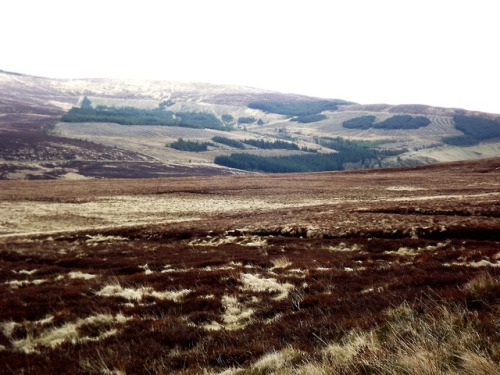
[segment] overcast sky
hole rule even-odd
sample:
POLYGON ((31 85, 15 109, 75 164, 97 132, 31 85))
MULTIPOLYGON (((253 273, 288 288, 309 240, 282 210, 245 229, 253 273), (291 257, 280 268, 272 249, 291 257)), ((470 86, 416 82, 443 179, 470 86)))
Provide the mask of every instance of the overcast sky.
POLYGON ((42 76, 72 78, 103 77, 140 78, 243 85, 294 93, 350 100, 361 103, 415 103, 500 113, 500 44, 499 0, 287 0, 142 0, 138 1, 90 0, 2 0, 0 8, 0 69, 42 76))

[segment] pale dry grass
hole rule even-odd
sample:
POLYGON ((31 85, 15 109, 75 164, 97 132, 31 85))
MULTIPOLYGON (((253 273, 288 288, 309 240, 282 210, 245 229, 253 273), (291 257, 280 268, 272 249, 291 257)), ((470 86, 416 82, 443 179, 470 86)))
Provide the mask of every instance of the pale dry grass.
MULTIPOLYGON (((275 202, 265 199, 238 197, 238 198, 195 196, 170 195, 160 196, 139 195, 133 196, 116 195, 112 197, 97 197, 88 202, 80 203, 67 203, 34 201, 0 202, 0 213, 3 219, 0 223, 0 232, 11 234, 47 233, 100 228, 112 228, 149 224, 156 224, 197 220, 206 215, 236 212, 240 213, 263 209, 272 210, 289 207, 299 207, 324 203, 324 200, 299 199, 280 202, 275 202)), ((266 244, 262 239, 254 236, 237 237, 228 236, 202 240, 194 244, 207 246, 227 243, 236 243, 248 246, 262 246, 266 244)), ((90 244, 97 244, 105 242, 126 241, 128 239, 118 236, 97 235, 88 236, 86 241, 90 244)))
POLYGON ((224 311, 221 317, 222 323, 215 321, 201 325, 203 326, 200 327, 208 331, 216 331, 223 330, 234 331, 243 329, 248 325, 252 323, 252 317, 255 311, 239 301, 237 296, 224 295, 221 300, 224 311))
POLYGON ((499 286, 500 286, 500 280, 494 277, 488 273, 485 272, 481 273, 470 281, 464 286, 464 290, 474 296, 478 297, 482 294, 491 290, 493 290, 499 286))
POLYGON ((473 352, 468 351, 459 356, 462 362, 461 366, 463 370, 464 374, 475 375, 500 375, 500 364, 493 361, 491 359, 473 352))
POLYGON ((118 332, 116 326, 124 323, 130 319, 121 314, 114 315, 104 314, 99 314, 72 322, 68 322, 60 326, 52 326, 52 317, 50 317, 39 321, 18 323, 8 322, 2 323, 2 330, 7 337, 11 336, 13 329, 17 326, 22 326, 27 332, 25 338, 11 340, 12 346, 18 350, 25 353, 30 353, 37 352, 40 347, 49 347, 54 348, 65 342, 70 342, 74 344, 80 342, 98 341, 116 334, 118 332), (100 334, 95 337, 86 336, 79 333, 79 329, 87 325, 92 325, 100 328, 100 334))
POLYGON ((266 278, 255 274, 241 273, 242 290, 248 290, 256 292, 265 292, 280 293, 273 298, 276 300, 280 300, 286 298, 291 290, 294 289, 294 285, 287 283, 281 283, 277 282, 275 278, 266 278))
POLYGON ((280 369, 288 368, 292 366, 292 361, 297 358, 304 354, 299 351, 290 347, 289 347, 282 350, 269 353, 265 355, 255 362, 252 367, 257 373, 268 374, 280 369))
POLYGON ((349 245, 344 244, 346 243, 341 242, 341 243, 335 246, 330 246, 329 245, 328 250, 333 251, 337 251, 344 252, 342 251, 350 252, 354 252, 363 250, 363 247, 357 244, 349 245))
POLYGON ((33 280, 11 280, 4 282, 4 284, 12 289, 16 289, 32 285, 40 285, 47 282, 47 280, 45 279, 35 279, 33 280))
POLYGON ((271 259, 271 262, 273 265, 274 266, 270 269, 274 269, 285 268, 292 265, 292 262, 286 257, 282 256, 282 257, 271 259))
MULTIPOLYGON (((253 364, 246 368, 234 368, 220 374, 256 375, 265 374, 287 375, 298 374, 334 374, 429 375, 457 374, 462 375, 500 375, 500 365, 492 358, 499 358, 499 352, 489 353, 481 349, 481 339, 473 324, 474 317, 466 310, 460 307, 437 306, 435 311, 424 314, 417 313, 409 304, 405 303, 397 307, 386 311, 387 323, 369 331, 350 331, 338 342, 327 343, 321 351, 321 360, 302 357, 300 352, 292 347, 282 351, 269 353, 256 360, 253 364), (293 362, 297 357, 302 360, 293 362)), ((497 321, 497 329, 500 329, 500 322, 497 321)))
POLYGON ((238 301, 238 298, 234 296, 223 296, 222 301, 223 306, 225 310, 223 317, 224 327, 229 330, 235 330, 243 328, 249 323, 254 311, 238 301))
POLYGON ((80 271, 73 271, 68 273, 68 277, 71 279, 77 279, 90 280, 96 278, 97 276, 93 274, 85 273, 84 273, 80 271))
POLYGON ((226 235, 218 237, 211 237, 196 239, 190 242, 190 245, 195 246, 219 246, 227 244, 237 244, 242 246, 255 247, 262 247, 267 245, 267 240, 259 236, 237 236, 226 235))
POLYGON ((130 288, 124 288, 118 284, 106 285, 99 291, 95 293, 97 296, 104 297, 120 297, 130 301, 141 302, 145 298, 150 296, 162 300, 171 300, 178 303, 183 297, 192 292, 189 289, 172 291, 156 291, 150 287, 130 288))

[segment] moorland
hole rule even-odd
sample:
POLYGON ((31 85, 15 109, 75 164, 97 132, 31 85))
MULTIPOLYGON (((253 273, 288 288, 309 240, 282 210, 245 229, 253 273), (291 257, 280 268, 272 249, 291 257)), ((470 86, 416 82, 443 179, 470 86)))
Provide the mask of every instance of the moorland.
POLYGON ((0 71, 0 374, 352 374, 499 374, 500 350, 500 115, 422 105, 363 105, 344 100, 316 98, 243 87, 191 83, 98 79, 53 79, 0 71))
POLYGON ((249 175, 133 179, 45 180, 0 181, 0 371, 5 374, 489 374, 499 374, 500 348, 500 158, 428 166, 301 174, 249 175))

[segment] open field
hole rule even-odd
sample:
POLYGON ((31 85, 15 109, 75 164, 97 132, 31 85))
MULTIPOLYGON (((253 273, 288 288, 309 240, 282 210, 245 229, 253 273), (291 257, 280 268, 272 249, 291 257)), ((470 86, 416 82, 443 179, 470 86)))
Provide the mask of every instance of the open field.
POLYGON ((54 181, 0 181, 0 374, 433 374, 500 374, 500 158, 415 168, 315 174, 222 176, 157 179, 54 181))

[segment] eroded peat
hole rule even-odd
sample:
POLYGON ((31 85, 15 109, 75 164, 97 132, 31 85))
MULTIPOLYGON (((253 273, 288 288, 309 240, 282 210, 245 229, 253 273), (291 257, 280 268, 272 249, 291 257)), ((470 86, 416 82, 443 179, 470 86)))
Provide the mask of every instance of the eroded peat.
POLYGON ((500 281, 499 159, 419 169, 303 175, 216 177, 200 180, 194 178, 162 180, 43 182, 2 182, 0 201, 3 217, 0 245, 0 361, 3 373, 226 374, 363 374, 370 373, 393 374, 422 373, 496 374, 500 357, 500 281))

